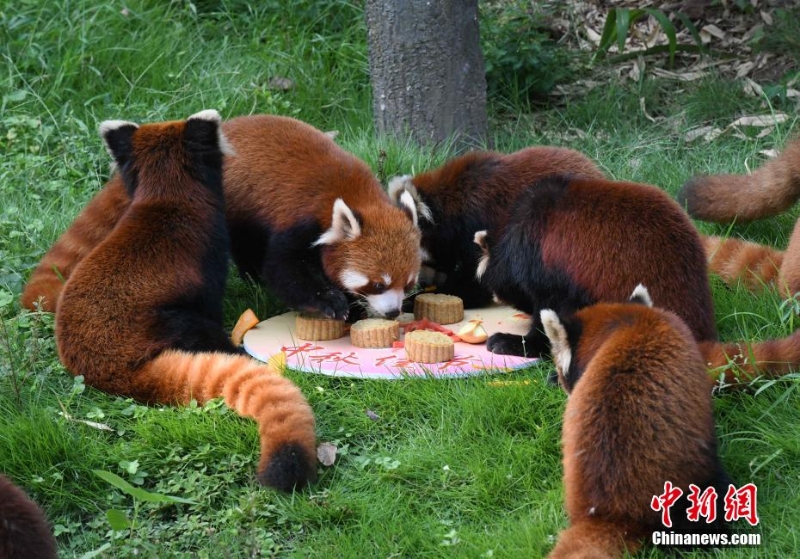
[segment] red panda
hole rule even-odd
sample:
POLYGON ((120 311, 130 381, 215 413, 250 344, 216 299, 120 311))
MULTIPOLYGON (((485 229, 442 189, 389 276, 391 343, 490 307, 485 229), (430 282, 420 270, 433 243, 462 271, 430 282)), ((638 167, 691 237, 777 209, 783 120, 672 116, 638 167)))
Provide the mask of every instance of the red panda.
MULTIPOLYGON (((223 183, 232 256, 242 273, 264 282, 288 306, 311 312, 319 312, 331 317, 356 319, 362 311, 392 317, 399 315, 405 292, 416 283, 420 261, 416 207, 410 195, 399 197, 400 209, 392 203, 367 165, 335 144, 331 138, 307 124, 285 117, 258 115, 231 119, 221 125, 236 154, 224 158, 223 183)), ((62 277, 68 277, 77 262, 113 228, 129 199, 117 173, 47 253, 29 279, 20 301, 30 309, 44 295, 43 310, 55 310, 62 277)))
POLYGON ((564 316, 546 308, 540 311, 541 322, 552 349, 559 382, 569 396, 564 414, 562 434, 565 504, 571 526, 561 533, 550 559, 585 557, 622 557, 626 552, 633 553, 657 531, 696 532, 725 532, 723 498, 731 482, 718 457, 712 403, 703 360, 691 332, 679 317, 669 311, 653 308, 647 290, 640 285, 636 288, 630 302, 595 304, 564 316), (712 486, 718 495, 715 523, 691 522, 686 515, 691 483, 703 491, 712 486), (672 528, 664 527, 660 510, 651 506, 653 498, 663 493, 666 481, 683 491, 682 497, 670 509, 672 528))
POLYGON ((479 254, 472 242, 474 233, 479 230, 492 229, 505 220, 511 206, 510 202, 535 181, 552 174, 569 174, 604 179, 602 171, 586 156, 572 149, 553 147, 531 147, 506 155, 494 152, 474 152, 452 159, 439 168, 413 176, 396 177, 389 183, 389 194, 398 205, 405 193, 411 194, 417 205, 422 234, 423 272, 420 276, 421 285, 435 284, 440 292, 461 296, 467 308, 482 307, 491 300, 491 294, 476 281, 475 272, 479 254))
POLYGON ((19 488, 4 476, 0 474, 0 559, 55 559, 57 555, 57 544, 44 514, 38 506, 19 488))
MULTIPOLYGON (((534 317, 545 307, 560 313, 570 313, 595 303, 623 301, 634 285, 649 283, 651 293, 659 306, 676 314, 683 320, 698 343, 709 371, 711 387, 743 384, 758 376, 779 377, 800 367, 800 330, 785 338, 754 343, 717 341, 713 304, 700 236, 679 206, 662 191, 653 186, 586 178, 550 177, 533 185, 515 200, 507 223, 493 232, 479 231, 473 239, 483 252, 476 274, 480 280, 497 298, 534 317)), ((488 350, 501 354, 540 356, 548 351, 548 341, 537 320, 533 320, 526 337, 496 332, 487 341, 488 350)))
MULTIPOLYGON (((693 178, 684 185, 678 196, 679 203, 684 204, 692 217, 706 221, 725 222, 745 222, 774 215, 790 207, 800 196, 800 138, 787 145, 785 149, 777 158, 767 162, 750 175, 724 175, 693 178)), ((711 235, 705 241, 710 270, 729 283, 741 280, 749 289, 758 289, 767 284, 775 284, 785 298, 800 292, 800 220, 795 227, 785 252, 754 243, 732 238, 728 239, 711 235)))
POLYGON ((228 268, 229 248, 221 180, 223 150, 228 150, 217 111, 203 111, 181 122, 139 125, 122 121, 104 121, 99 130, 115 162, 131 202, 111 232, 77 264, 61 292, 56 317, 56 343, 61 362, 75 375, 83 375, 87 384, 113 394, 128 396, 145 403, 186 404, 193 398, 202 403, 220 395, 233 410, 257 420, 262 447, 258 478, 264 484, 287 491, 304 485, 316 477, 315 424, 313 413, 299 389, 287 378, 243 355, 232 343, 222 328, 222 300, 228 268))
MULTIPOLYGON (((666 193, 653 186, 593 178, 550 177, 536 182, 510 203, 511 209, 507 222, 474 236, 484 253, 477 271, 481 283, 499 299, 534 317, 545 307, 560 313, 571 312, 598 302, 623 301, 638 283, 647 284, 660 306, 681 316, 697 341, 716 340, 717 334, 712 299, 700 237, 685 213, 666 193)), ((497 332, 488 339, 487 348, 496 353, 537 356, 547 351, 547 340, 534 319, 529 334, 523 337, 497 332)))

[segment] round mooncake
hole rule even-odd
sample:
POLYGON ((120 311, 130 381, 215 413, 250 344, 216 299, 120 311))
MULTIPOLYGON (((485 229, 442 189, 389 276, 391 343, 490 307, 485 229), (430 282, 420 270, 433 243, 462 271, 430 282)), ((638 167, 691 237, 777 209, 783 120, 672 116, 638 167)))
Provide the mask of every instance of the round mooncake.
POLYGON ((420 363, 438 363, 451 360, 454 356, 454 343, 452 339, 443 333, 426 330, 416 330, 405 334, 404 345, 409 360, 420 363))
POLYGON ((350 329, 351 342, 354 346, 362 348, 387 348, 392 346, 393 342, 399 339, 399 323, 394 320, 372 318, 358 321, 353 324, 350 329))
POLYGON ((296 318, 295 334, 297 338, 307 341, 321 341, 337 339, 345 335, 345 321, 332 319, 308 314, 298 314, 296 318))
POLYGON ((439 324, 451 324, 463 320, 464 314, 464 309, 463 300, 459 297, 450 295, 433 293, 425 293, 417 296, 414 302, 414 311, 415 319, 419 320, 425 318, 439 324))

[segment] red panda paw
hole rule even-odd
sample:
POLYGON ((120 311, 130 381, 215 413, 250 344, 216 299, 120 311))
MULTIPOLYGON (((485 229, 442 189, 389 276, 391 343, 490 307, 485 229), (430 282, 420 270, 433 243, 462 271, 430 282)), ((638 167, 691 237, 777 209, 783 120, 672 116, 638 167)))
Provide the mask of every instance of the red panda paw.
POLYGON ((308 452, 299 443, 286 443, 270 456, 269 460, 258 473, 258 479, 261 484, 286 492, 290 492, 295 489, 300 490, 317 479, 316 464, 316 456, 308 456, 308 452))
POLYGON ((349 309, 349 302, 344 292, 335 288, 331 288, 321 292, 318 292, 316 297, 307 302, 302 308, 303 311, 311 313, 318 313, 324 315, 325 317, 337 320, 344 320, 347 318, 349 309))
POLYGON ((529 357, 534 357, 539 355, 531 355, 531 348, 526 347, 526 338, 519 335, 503 333, 495 333, 488 338, 487 343, 487 349, 493 353, 503 355, 511 355, 529 357))

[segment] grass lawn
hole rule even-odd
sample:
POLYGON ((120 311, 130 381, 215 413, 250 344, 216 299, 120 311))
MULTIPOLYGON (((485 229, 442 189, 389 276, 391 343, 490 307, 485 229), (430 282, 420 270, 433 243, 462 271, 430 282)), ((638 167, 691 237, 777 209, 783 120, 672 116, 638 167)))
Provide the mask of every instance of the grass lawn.
MULTIPOLYGON (((324 130, 340 130, 337 141, 378 170, 381 150, 385 175, 417 172, 442 163, 448 153, 374 138, 371 123, 365 27, 358 1, 298 2, 288 12, 283 1, 246 2, 238 0, 91 2, 84 0, 0 0, 0 279, 0 470, 26 489, 49 514, 63 557, 238 557, 278 555, 305 557, 541 557, 567 522, 562 506, 560 431, 565 394, 544 382, 552 366, 548 363, 502 377, 511 383, 495 387, 492 377, 451 380, 359 381, 289 372, 310 400, 317 416, 319 440, 336 443, 340 456, 311 489, 288 496, 259 487, 254 478, 259 444, 255 426, 215 402, 203 408, 150 408, 87 388, 61 366, 56 356, 52 315, 20 311, 17 299, 26 278, 43 254, 108 177, 109 160, 95 129, 104 118, 147 122, 180 118, 211 107, 228 117, 251 113, 274 113, 297 117, 324 130), (155 503, 133 498, 95 475, 92 470, 109 471, 150 492, 188 498, 196 504, 155 503), (276 76, 293 80, 289 90, 273 87, 276 76)), ((650 77, 604 85, 534 109, 521 99, 492 97, 493 145, 504 152, 535 144, 566 145, 586 152, 612 177, 656 184, 672 194, 694 173, 740 172, 761 162, 760 150, 782 146, 797 124, 796 115, 759 139, 755 129, 741 139, 730 132, 711 142, 685 142, 686 131, 704 125, 726 126, 738 117, 782 108, 795 115, 793 105, 763 107, 763 99, 744 95, 741 84, 712 77, 694 82, 659 81, 650 77)), ((792 376, 714 398, 723 463, 738 484, 756 483, 762 547, 713 551, 717 557, 800 556, 800 379, 792 376)), ((722 339, 764 339, 788 334, 799 325, 774 291, 756 294, 712 280, 719 328, 722 339)), ((283 310, 265 290, 245 284, 232 272, 226 301, 227 327, 249 306, 263 319, 283 310)), ((697 223, 702 231, 735 235, 784 247, 798 212, 746 226, 723 227, 697 223)), ((659 551, 646 550, 641 557, 662 557, 659 551)))

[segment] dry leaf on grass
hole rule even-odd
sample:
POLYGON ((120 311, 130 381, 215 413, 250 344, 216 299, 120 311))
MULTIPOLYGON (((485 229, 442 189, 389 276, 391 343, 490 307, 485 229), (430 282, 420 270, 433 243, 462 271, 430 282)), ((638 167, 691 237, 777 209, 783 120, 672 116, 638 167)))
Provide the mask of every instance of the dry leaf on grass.
POLYGON ((335 445, 329 442, 322 442, 317 448, 317 455, 319 462, 326 466, 332 466, 335 461, 338 449, 335 445))
POLYGON ((768 115, 759 115, 742 117, 731 123, 729 126, 744 126, 763 127, 772 126, 788 121, 788 115, 784 113, 775 113, 768 115))

